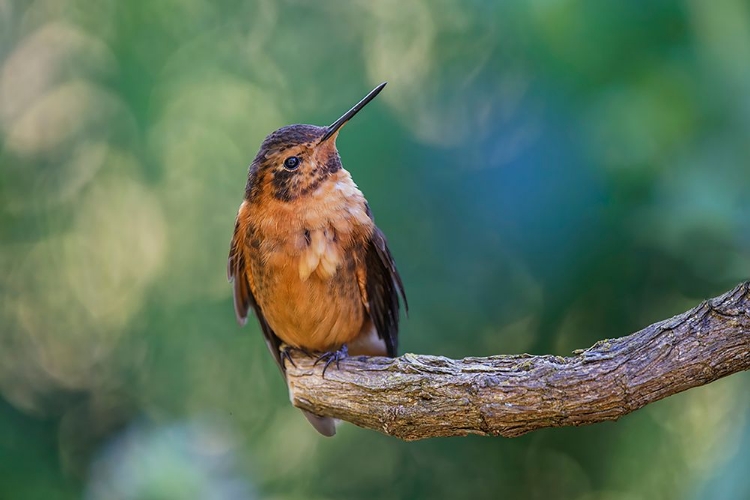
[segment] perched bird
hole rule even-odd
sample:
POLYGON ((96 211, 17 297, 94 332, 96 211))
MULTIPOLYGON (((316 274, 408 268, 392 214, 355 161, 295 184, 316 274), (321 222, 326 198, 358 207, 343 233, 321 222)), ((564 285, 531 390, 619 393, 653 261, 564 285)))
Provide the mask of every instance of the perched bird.
MULTIPOLYGON (((238 322, 244 326, 250 309, 254 312, 273 357, 284 375, 289 348, 315 354, 328 365, 348 355, 376 355, 396 357, 397 350, 400 296, 408 310, 402 283, 383 233, 375 224, 367 201, 342 165, 335 142, 341 128, 384 88, 384 82, 329 127, 296 124, 280 128, 266 137, 249 169, 244 198, 238 211, 228 259, 228 280, 233 283, 234 305, 238 322)), ((335 435, 335 420, 304 412, 311 424, 324 436, 335 435)))

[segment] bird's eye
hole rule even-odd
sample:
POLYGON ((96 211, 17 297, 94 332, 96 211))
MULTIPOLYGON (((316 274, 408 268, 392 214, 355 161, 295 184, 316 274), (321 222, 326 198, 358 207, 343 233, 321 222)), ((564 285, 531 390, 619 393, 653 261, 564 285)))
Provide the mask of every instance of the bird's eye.
POLYGON ((299 158, 295 156, 291 156, 291 157, 286 158, 284 162, 284 167, 288 170, 294 170, 299 166, 300 162, 299 158))

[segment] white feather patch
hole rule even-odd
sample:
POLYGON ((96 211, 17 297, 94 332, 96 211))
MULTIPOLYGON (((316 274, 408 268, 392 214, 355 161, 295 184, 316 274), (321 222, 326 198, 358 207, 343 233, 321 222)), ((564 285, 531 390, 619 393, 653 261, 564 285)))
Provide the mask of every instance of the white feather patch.
POLYGON ((314 248, 311 244, 301 255, 299 263, 299 276, 302 281, 306 281, 319 265, 320 257, 319 253, 315 252, 314 248))
POLYGON ((299 275, 301 280, 306 281, 314 271, 321 279, 329 279, 335 275, 341 263, 341 257, 337 246, 333 240, 333 231, 319 229, 309 231, 310 235, 310 243, 306 250, 302 253, 299 263, 299 275))

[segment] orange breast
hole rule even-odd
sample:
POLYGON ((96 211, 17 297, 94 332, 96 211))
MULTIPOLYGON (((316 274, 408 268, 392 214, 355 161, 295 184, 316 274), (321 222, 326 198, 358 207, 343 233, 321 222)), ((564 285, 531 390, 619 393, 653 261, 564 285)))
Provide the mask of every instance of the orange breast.
POLYGON ((248 244, 244 247, 248 276, 253 294, 266 320, 279 338, 289 345, 315 351, 331 351, 355 339, 366 329, 370 328, 359 281, 364 263, 365 246, 374 226, 366 211, 365 200, 346 172, 327 181, 312 195, 291 203, 268 199, 261 203, 245 202, 240 211, 240 222, 246 229, 248 244))
POLYGON ((259 304, 267 321, 278 337, 290 345, 317 351, 337 350, 342 344, 349 342, 358 336, 365 322, 365 311, 355 274, 356 258, 351 255, 346 257, 346 263, 331 278, 321 277, 315 272, 306 279, 301 279, 293 262, 284 262, 284 257, 274 256, 264 264, 257 259, 253 260, 251 268, 255 278, 259 304))

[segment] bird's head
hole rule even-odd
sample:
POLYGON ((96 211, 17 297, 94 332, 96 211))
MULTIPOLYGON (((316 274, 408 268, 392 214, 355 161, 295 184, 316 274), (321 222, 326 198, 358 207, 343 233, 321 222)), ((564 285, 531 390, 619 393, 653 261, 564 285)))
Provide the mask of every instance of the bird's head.
POLYGON ((246 198, 250 199, 255 196, 268 194, 281 201, 291 201, 313 193, 323 182, 342 168, 341 162, 335 143, 340 128, 346 123, 378 94, 387 83, 384 82, 371 91, 368 95, 328 127, 298 124, 283 127, 273 132, 265 138, 250 168, 246 190, 246 198))

